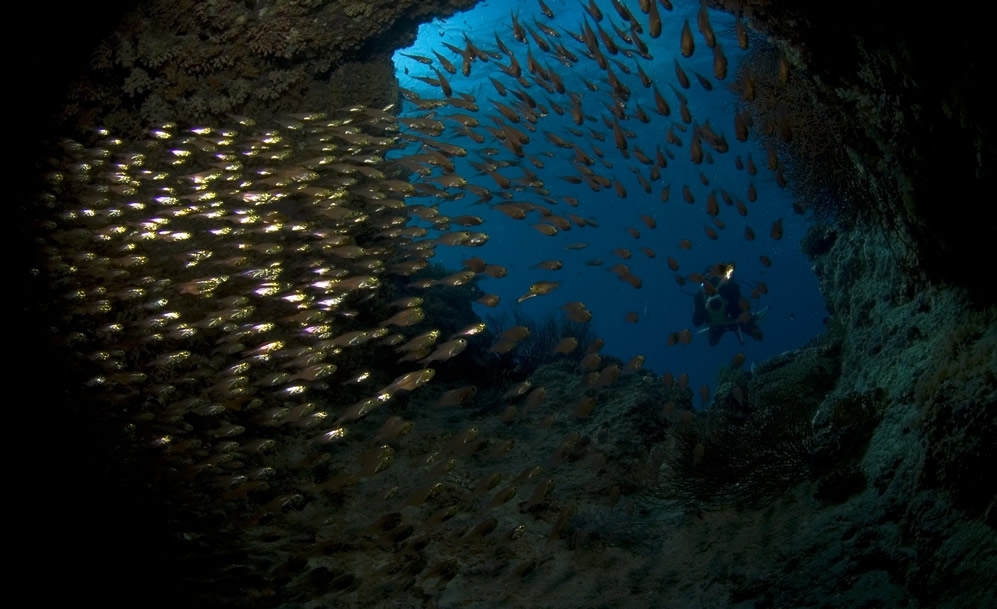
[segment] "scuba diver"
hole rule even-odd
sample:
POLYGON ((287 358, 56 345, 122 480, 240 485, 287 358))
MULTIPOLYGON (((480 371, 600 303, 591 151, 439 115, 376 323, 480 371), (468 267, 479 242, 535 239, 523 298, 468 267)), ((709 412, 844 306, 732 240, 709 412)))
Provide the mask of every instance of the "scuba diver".
POLYGON ((693 323, 695 327, 706 326, 698 332, 709 332, 708 341, 711 346, 716 346, 726 331, 733 331, 742 345, 743 335, 747 334, 756 340, 762 340, 763 335, 757 324, 763 318, 768 307, 754 313, 750 312, 748 301, 742 297, 740 285, 732 279, 734 271, 734 263, 715 265, 705 272, 706 278, 694 296, 693 323))

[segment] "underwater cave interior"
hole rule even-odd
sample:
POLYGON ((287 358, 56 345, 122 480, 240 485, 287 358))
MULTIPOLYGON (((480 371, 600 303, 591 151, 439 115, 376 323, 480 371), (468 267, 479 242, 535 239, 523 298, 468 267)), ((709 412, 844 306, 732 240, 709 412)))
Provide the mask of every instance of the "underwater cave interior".
MULTIPOLYGON (((992 504, 964 491, 982 470, 952 464, 989 449, 960 439, 967 409, 941 404, 985 368, 993 318, 973 311, 948 341, 897 321, 886 338, 870 329, 896 309, 913 317, 959 308, 934 285, 979 287, 965 261, 988 222, 962 229, 946 208, 945 176, 989 182, 990 144, 975 101, 954 84, 936 104, 917 84, 933 80, 897 67, 925 56, 881 25, 780 1, 605 0, 248 2, 149 3, 118 21, 93 11, 87 28, 54 22, 53 41, 97 50, 67 55, 26 108, 21 127, 37 140, 37 124, 54 125, 38 149, 15 160, 30 165, 19 191, 27 298, 20 302, 27 365, 37 401, 64 415, 41 467, 64 482, 43 484, 44 538, 73 549, 76 589, 118 606, 143 588, 151 604, 254 607, 633 606, 820 606, 846 580, 846 598, 883 607, 916 591, 924 608, 958 586, 925 566, 943 542, 928 534, 934 488, 950 490, 993 530, 992 504), (915 384, 879 368, 888 357, 926 368, 915 384), (926 473, 883 448, 891 442, 927 453, 926 473), (904 539, 885 568, 871 530, 904 539), (910 129, 914 119, 943 116, 962 130, 910 129), (803 552, 833 546, 834 556, 800 567, 803 552), (908 489, 929 490, 901 509, 908 489), (103 562, 83 559, 97 548, 109 549, 103 562), (810 103, 833 90, 835 104, 810 103), (920 412, 899 414, 910 398, 920 412), (860 41, 836 55, 841 40, 860 41), (934 158, 938 172, 917 170, 934 158)), ((992 538, 966 554, 981 573, 992 538)))

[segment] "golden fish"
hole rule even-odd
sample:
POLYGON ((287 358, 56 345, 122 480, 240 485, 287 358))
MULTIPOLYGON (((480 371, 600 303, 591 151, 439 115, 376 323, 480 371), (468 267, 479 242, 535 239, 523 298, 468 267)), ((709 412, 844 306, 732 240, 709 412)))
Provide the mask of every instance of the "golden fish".
POLYGON ((590 416, 595 406, 595 399, 591 397, 585 397, 580 400, 576 406, 574 415, 579 418, 584 418, 590 416))
POLYGON ((515 497, 519 490, 517 486, 510 486, 496 493, 486 507, 489 508, 495 507, 503 504, 509 501, 515 497))
POLYGON ((436 407, 446 407, 462 405, 471 400, 477 394, 477 387, 470 385, 460 388, 446 391, 432 404, 436 407))
POLYGON ((506 267, 499 265, 489 264, 484 267, 483 273, 488 275, 494 278, 501 278, 507 276, 507 271, 506 267))
POLYGON ((727 74, 727 59, 723 53, 721 45, 718 44, 713 47, 714 55, 714 76, 719 80, 723 80, 727 74))
POLYGON ((716 44, 716 37, 709 20, 709 15, 705 4, 700 7, 697 17, 698 27, 704 38, 708 47, 714 48, 716 44))
POLYGON ((541 386, 534 389, 526 396, 525 405, 528 409, 533 409, 538 407, 543 404, 547 394, 546 388, 541 386))
POLYGON ((662 29, 662 23, 660 13, 657 5, 654 0, 648 0, 648 11, 644 11, 649 15, 649 34, 651 38, 656 39, 660 36, 662 29))
POLYGON ((692 72, 704 90, 708 91, 712 91, 713 87, 712 83, 711 83, 702 75, 695 71, 692 72))
POLYGON ((710 390, 708 386, 704 384, 700 388, 700 395, 702 406, 704 407, 708 405, 710 394, 710 390))
POLYGON ((433 50, 434 55, 436 56, 437 60, 444 69, 446 71, 451 74, 455 74, 457 71, 456 67, 446 58, 438 53, 437 51, 433 50))
POLYGON ((442 285, 452 287, 464 285, 473 280, 476 274, 473 270, 466 270, 457 272, 442 278, 433 282, 437 285, 442 285))
POLYGON ((531 285, 528 292, 517 299, 517 302, 520 303, 528 299, 536 296, 548 294, 559 286, 561 282, 549 281, 540 281, 531 285))
POLYGON ((461 337, 443 343, 436 348, 432 354, 418 361, 423 363, 427 363, 435 361, 445 361, 453 357, 463 351, 467 346, 467 340, 461 337))
POLYGON ((669 116, 671 112, 669 105, 655 84, 652 88, 654 95, 656 110, 657 113, 663 116, 669 116))
POLYGON ((586 323, 592 319, 592 314, 582 302, 570 302, 562 306, 562 309, 566 311, 569 319, 577 323, 586 323))
POLYGON ((663 187, 659 198, 662 203, 667 203, 670 197, 670 184, 663 187))
POLYGON ((472 271, 476 273, 482 273, 485 269, 487 267, 487 263, 482 259, 478 257, 471 257, 473 258, 462 260, 461 262, 465 267, 472 271))
POLYGON ((433 329, 417 336, 397 348, 396 352, 411 352, 426 349, 433 345, 440 336, 440 331, 437 329, 433 329))
MULTIPOLYGON (((749 133, 748 132, 749 116, 744 112, 738 111, 734 113, 734 120, 735 136, 738 141, 743 142, 747 141, 749 133)), ((739 170, 740 168, 741 170, 742 162, 739 155, 736 161, 739 170)))
POLYGON ((692 192, 690 187, 686 184, 683 184, 682 191, 683 199, 686 203, 691 204, 695 203, 695 199, 692 192))
POLYGON ((597 23, 603 19, 603 15, 601 11, 595 2, 595 0, 589 0, 588 6, 582 6, 597 23))
POLYGON ((681 31, 681 52, 683 56, 687 58, 693 55, 695 46, 690 26, 688 20, 685 21, 681 31))
POLYGON ((449 82, 443 74, 436 68, 432 66, 431 70, 432 69, 437 76, 438 85, 439 85, 445 97, 449 98, 453 95, 453 91, 451 86, 449 82))
POLYGON ((598 338, 592 341, 586 348, 586 354, 595 353, 599 353, 605 344, 604 339, 598 338))
POLYGON ((774 171, 779 168, 779 163, 777 154, 774 146, 769 143, 766 147, 766 157, 767 155, 766 163, 767 167, 770 171, 774 171))
POLYGON ((504 394, 502 395, 503 399, 517 398, 527 393, 532 387, 532 381, 526 380, 515 385, 504 394))
POLYGON ((400 53, 400 55, 404 56, 426 65, 431 65, 433 62, 433 60, 427 57, 418 55, 412 55, 404 53, 400 53))
POLYGON ((618 197, 623 198, 627 198, 627 192, 625 188, 621 182, 614 177, 612 181, 615 191, 618 197))
POLYGON ((752 72, 749 68, 744 71, 740 80, 741 90, 742 95, 746 101, 754 101, 756 95, 756 91, 754 77, 752 72))
POLYGON ((504 477, 502 473, 494 472, 495 473, 486 474, 479 478, 472 487, 475 496, 479 495, 489 491, 499 484, 504 477))
POLYGON ((745 217, 748 213, 747 207, 745 205, 740 199, 736 199, 734 203, 736 207, 738 214, 745 217))
POLYGON ((518 341, 522 340, 530 335, 530 329, 525 326, 514 326, 502 333, 501 338, 505 340, 518 341))
POLYGON ((579 365, 582 370, 594 370, 599 367, 601 360, 601 356, 597 353, 589 353, 583 357, 579 365))
POLYGON ((560 340, 553 350, 553 353, 564 354, 572 353, 578 346, 578 340, 574 337, 567 337, 560 340))
POLYGON ((711 192, 707 197, 706 204, 707 202, 707 212, 710 216, 715 217, 719 214, 719 205, 716 196, 716 192, 711 192))
POLYGON ((398 377, 385 388, 384 392, 389 393, 402 390, 411 391, 426 383, 434 377, 436 371, 430 367, 405 374, 398 377))
POLYGON ((404 309, 400 311, 380 324, 382 328, 392 325, 402 326, 403 327, 413 325, 422 321, 425 317, 423 310, 417 306, 412 308, 404 309))
POLYGON ((414 427, 414 423, 405 420, 398 416, 390 416, 377 432, 374 439, 375 443, 383 443, 390 442, 410 432, 414 427))
POLYGON ((496 307, 500 302, 500 297, 496 295, 492 294, 486 294, 478 299, 477 300, 478 303, 490 308, 496 307))
POLYGON ((517 347, 517 341, 505 340, 500 340, 491 346, 488 351, 499 354, 509 353, 517 347))
POLYGON ((498 204, 493 206, 493 209, 496 209, 500 211, 510 218, 519 220, 521 219, 525 219, 527 214, 527 208, 524 204, 514 203, 507 204, 498 204))
POLYGON ((487 325, 483 322, 479 322, 467 326, 457 331, 451 335, 451 339, 463 336, 471 336, 479 334, 483 332, 487 329, 487 325))
POLYGON ((550 224, 542 223, 538 223, 530 226, 542 234, 548 236, 553 236, 559 233, 557 227, 550 224))
POLYGON ((674 66, 676 77, 681 87, 685 89, 689 88, 691 84, 689 79, 685 72, 680 65, 676 58, 674 61, 674 66))
POLYGON ((680 102, 680 106, 679 111, 683 122, 687 124, 691 123, 692 119, 691 112, 686 101, 683 98, 680 102))
MULTIPOLYGON (((595 26, 598 33, 599 37, 607 51, 612 55, 615 55, 619 53, 619 49, 610 35, 606 31, 602 29, 600 25, 596 22, 595 26)), ((600 68, 605 69, 604 67, 600 65, 600 68)))
POLYGON ((566 231, 571 230, 571 221, 570 219, 555 215, 550 215, 547 219, 547 221, 555 225, 558 229, 562 231, 566 231))
POLYGON ((642 280, 637 276, 630 273, 627 273, 620 276, 621 280, 629 284, 636 289, 640 289, 642 286, 642 280))
POLYGON ((389 445, 386 444, 370 450, 360 456, 361 471, 360 476, 369 477, 386 469, 393 463, 395 455, 394 449, 389 445))
POLYGON ((641 368, 646 358, 643 354, 639 354, 631 358, 624 367, 623 370, 624 373, 630 373, 635 372, 641 368))
POLYGON ((747 30, 742 19, 738 15, 735 22, 736 37, 737 39, 739 48, 744 49, 748 49, 748 37, 747 30))
POLYGON ((614 363, 605 368, 600 372, 593 385, 596 387, 603 387, 611 385, 616 382, 622 372, 620 367, 614 363))
POLYGON ((546 260, 534 265, 533 269, 534 268, 540 268, 546 270, 554 271, 559 270, 563 267, 563 262, 556 260, 546 260))
POLYGON ((701 142, 701 138, 697 132, 694 133, 690 143, 690 160, 695 164, 702 164, 704 157, 701 142))
POLYGON ((338 367, 334 364, 315 364, 317 365, 310 366, 302 370, 297 374, 289 378, 289 380, 297 380, 314 381, 329 375, 334 372, 338 367))
MULTIPOLYGON (((489 77, 490 80, 497 93, 501 96, 505 97, 507 94, 507 90, 505 86, 501 82, 497 80, 492 77, 489 77)), ((514 68, 507 68, 511 70, 514 68)), ((519 64, 513 64, 517 66, 519 64)))

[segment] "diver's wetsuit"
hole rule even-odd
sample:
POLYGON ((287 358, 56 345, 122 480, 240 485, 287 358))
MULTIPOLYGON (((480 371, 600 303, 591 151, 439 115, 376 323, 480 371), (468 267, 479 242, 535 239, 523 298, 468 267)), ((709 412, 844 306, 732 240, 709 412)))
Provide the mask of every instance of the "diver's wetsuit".
POLYGON ((708 298, 703 290, 696 293, 694 300, 693 325, 698 327, 708 324, 709 328, 708 339, 711 346, 717 345, 725 332, 729 330, 735 331, 739 340, 743 343, 742 334, 747 333, 757 340, 762 340, 762 332, 755 322, 754 316, 747 322, 738 322, 742 312, 740 305, 741 293, 740 286, 734 281, 726 281, 721 284, 719 277, 712 277, 708 280, 715 286, 720 285, 716 288, 716 293, 708 298))

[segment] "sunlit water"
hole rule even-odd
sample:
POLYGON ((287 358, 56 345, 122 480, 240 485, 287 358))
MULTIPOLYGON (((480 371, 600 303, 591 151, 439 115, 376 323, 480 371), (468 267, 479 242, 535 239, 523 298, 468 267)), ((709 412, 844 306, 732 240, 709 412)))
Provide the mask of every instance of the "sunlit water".
MULTIPOLYGON (((513 201, 541 204, 561 215, 572 213, 599 223, 545 237, 530 226, 543 220, 538 211, 518 222, 489 207, 504 200, 498 198, 481 205, 471 193, 456 201, 412 197, 410 204, 439 205, 441 215, 476 215, 486 220, 479 228, 491 236, 483 247, 437 247, 435 261, 456 269, 472 255, 509 268, 506 278, 482 277, 479 287, 502 298, 496 310, 474 305, 482 317, 516 309, 537 320, 570 301, 583 301, 593 313, 592 327, 606 342, 604 352, 628 360, 637 353, 646 355, 645 367, 657 372, 688 373, 693 386, 714 384, 718 367, 729 364, 736 353, 745 353, 745 366, 796 348, 822 330, 826 312, 811 265, 799 248, 808 220, 792 212, 790 188, 779 189, 773 173, 765 167, 765 150, 753 138, 742 144, 734 138, 733 117, 738 101, 729 88, 747 51, 737 48, 734 16, 710 10, 710 21, 730 65, 724 82, 714 78, 713 55, 697 28, 698 2, 674 2, 674 12, 661 10, 663 29, 658 39, 641 34, 654 60, 605 54, 632 68, 629 76, 611 61, 609 66, 631 93, 622 127, 637 133, 629 142, 653 158, 657 146, 672 153, 667 166, 646 194, 631 167, 648 177, 648 167, 619 153, 601 117, 610 116, 611 90, 605 73, 563 29, 579 32, 587 14, 578 0, 546 2, 556 15, 553 20, 543 15, 537 0, 480 3, 474 10, 421 26, 416 44, 394 55, 400 85, 424 98, 443 98, 439 89, 413 77, 436 77, 430 67, 400 53, 432 57, 435 50, 458 66, 458 74, 444 73, 455 91, 473 95, 480 109, 473 114, 483 125, 474 129, 487 138, 480 145, 451 128, 457 123, 447 120, 448 131, 437 139, 467 148, 468 156, 455 159, 457 173, 473 184, 501 192, 492 178, 473 169, 468 162, 499 159, 512 162, 499 173, 513 180, 523 175, 520 166, 538 173, 555 205, 527 187, 513 192, 513 201), (731 331, 714 347, 698 332, 690 345, 665 346, 668 334, 692 327, 694 283, 678 284, 666 261, 669 255, 681 264, 678 274, 687 275, 721 262, 733 262, 745 297, 762 281, 769 292, 751 302, 753 312, 768 307, 761 342, 745 336, 743 345, 731 331), (508 151, 482 126, 497 126, 488 116, 502 117, 489 100, 515 105, 515 96, 500 97, 489 76, 511 89, 519 85, 495 66, 509 63, 508 58, 474 62, 469 76, 460 75, 461 58, 442 44, 465 48, 465 34, 479 48, 498 53, 495 34, 516 54, 527 78, 527 47, 541 64, 555 70, 565 82, 566 94, 550 94, 532 81, 527 92, 549 111, 539 119, 524 151, 545 163, 542 169, 508 151), (715 162, 693 165, 688 151, 692 129, 675 131, 683 145, 665 143, 668 127, 682 124, 676 90, 687 97, 694 123, 708 123, 726 137, 730 150, 721 155, 704 146, 715 162), (571 184, 560 177, 576 175, 573 151, 554 146, 543 133, 550 132, 576 144, 597 162, 590 169, 623 184, 628 197, 620 198, 611 187, 594 193, 586 184, 571 184), (563 32, 558 41, 579 57, 570 67, 539 49, 533 39, 524 44, 514 39, 511 14, 542 36, 533 20, 563 32), (635 69, 637 61, 665 97, 673 111, 667 118, 656 113, 652 89, 643 87, 635 69), (717 240, 708 239, 705 227, 714 225, 705 208, 709 193, 716 192, 724 225, 717 240), (563 282, 553 293, 515 303, 538 279, 563 282), (680 31, 688 18, 696 42, 695 53, 686 59, 680 53, 680 31), (620 280, 609 268, 623 262, 643 283, 639 290, 620 280), (586 124, 576 127, 570 115, 572 90, 582 96, 586 124), (743 218, 719 196, 721 188, 745 203, 750 212, 743 218), (750 154, 759 171, 754 177, 734 166, 738 154, 745 162, 750 154), (533 267, 543 260, 563 260, 563 270, 547 272, 533 267), (690 89, 682 89, 675 74, 676 59, 692 81, 690 89), (785 235, 779 241, 769 237, 771 224, 782 217, 785 235), (652 120, 646 125, 633 117, 638 103, 652 120), (693 205, 683 201, 682 186, 689 185, 695 198, 693 205), (696 71, 715 85, 707 92, 695 78, 696 71), (757 202, 748 202, 747 192, 752 182, 757 190, 757 202), (627 261, 612 252, 622 247, 633 252, 627 261), (604 153, 608 168, 594 155, 592 143, 604 153), (589 128, 605 135, 605 142, 588 137, 589 128), (654 217, 657 227, 651 230, 640 216, 654 217), (573 209, 562 197, 575 197, 581 204, 573 209), (599 85, 597 93, 586 88, 582 78, 599 85), (758 237, 752 242, 744 237, 749 225, 758 237), (624 319, 629 311, 639 315, 636 325, 624 319), (552 101, 566 110, 562 117, 552 111, 552 101), (585 249, 567 249, 567 245, 587 241, 585 249), (640 250, 646 246, 657 254, 652 260, 640 250), (498 148, 497 156, 482 155, 485 148, 498 148), (773 266, 765 268, 759 256, 769 256, 773 266), (685 238, 693 243, 688 251, 678 246, 685 238), (660 200, 663 188, 670 188, 669 201, 660 200), (586 137, 573 136, 569 129, 582 129, 586 137), (629 228, 639 230, 639 240, 630 235, 629 228), (703 185, 700 172, 710 181, 703 185)), ((598 2, 605 17, 601 24, 622 49, 628 47, 613 33, 610 21, 627 30, 610 2, 598 2)), ((405 101, 401 116, 423 116, 428 113, 405 101)), ((624 2, 641 23, 648 23, 635 0, 624 2)), ((437 118, 464 110, 444 107, 434 114, 437 118)), ((523 131, 528 122, 513 125, 523 131)))

